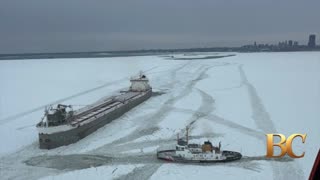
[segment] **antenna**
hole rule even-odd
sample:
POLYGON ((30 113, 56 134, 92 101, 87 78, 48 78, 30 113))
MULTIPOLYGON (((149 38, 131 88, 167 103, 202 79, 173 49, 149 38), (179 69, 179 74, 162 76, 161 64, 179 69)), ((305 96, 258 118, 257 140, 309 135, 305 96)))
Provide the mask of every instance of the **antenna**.
POLYGON ((189 136, 188 138, 188 135, 189 127, 187 125, 186 127, 186 141, 188 145, 189 136))

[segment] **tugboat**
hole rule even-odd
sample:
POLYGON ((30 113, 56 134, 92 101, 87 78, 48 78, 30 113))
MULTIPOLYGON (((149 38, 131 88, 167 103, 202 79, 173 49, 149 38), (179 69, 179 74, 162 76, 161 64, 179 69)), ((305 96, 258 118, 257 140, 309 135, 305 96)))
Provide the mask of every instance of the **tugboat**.
POLYGON ((157 158, 160 159, 168 161, 187 163, 209 163, 226 162, 238 160, 242 158, 242 157, 241 153, 233 151, 231 151, 221 150, 221 143, 220 141, 218 146, 213 146, 213 145, 209 140, 204 142, 203 144, 189 144, 188 141, 188 128, 186 128, 186 140, 182 139, 177 136, 177 143, 174 149, 162 150, 158 149, 157 152, 157 158))
POLYGON ((141 71, 138 77, 133 77, 130 79, 131 85, 129 89, 125 91, 120 91, 117 95, 102 99, 92 104, 78 110, 74 111, 71 105, 66 105, 58 104, 54 109, 52 106, 45 109, 45 114, 41 121, 36 125, 39 135, 39 145, 40 149, 52 149, 57 147, 71 144, 76 142, 92 133, 106 124, 109 123, 122 115, 131 109, 150 98, 152 94, 152 87, 148 84, 149 80, 141 71))

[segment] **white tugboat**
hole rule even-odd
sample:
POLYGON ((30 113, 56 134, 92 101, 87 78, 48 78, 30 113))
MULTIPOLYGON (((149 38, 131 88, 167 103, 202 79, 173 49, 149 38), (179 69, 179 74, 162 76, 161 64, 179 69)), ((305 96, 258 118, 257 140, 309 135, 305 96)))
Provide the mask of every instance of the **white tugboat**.
POLYGON ((222 162, 226 162, 238 160, 242 158, 242 154, 238 152, 221 150, 221 145, 220 141, 218 146, 213 146, 211 142, 209 140, 204 142, 201 146, 201 144, 189 144, 188 141, 188 129, 187 127, 186 140, 184 140, 178 136, 177 140, 177 144, 175 148, 176 149, 162 150, 158 150, 157 153, 157 158, 169 161, 179 162, 192 163, 207 163, 222 162))

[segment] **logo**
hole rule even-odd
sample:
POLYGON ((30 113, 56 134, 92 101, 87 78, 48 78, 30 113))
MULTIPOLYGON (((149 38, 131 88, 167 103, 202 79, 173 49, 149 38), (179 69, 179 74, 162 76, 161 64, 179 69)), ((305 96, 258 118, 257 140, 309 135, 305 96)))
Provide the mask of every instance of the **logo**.
POLYGON ((305 143, 305 140, 307 135, 305 134, 294 134, 290 135, 286 140, 286 137, 282 134, 266 134, 267 138, 267 152, 266 157, 269 158, 280 158, 287 154, 292 158, 300 158, 304 157, 305 153, 304 151, 301 155, 296 155, 293 151, 292 147, 292 143, 295 138, 301 138, 302 143, 305 143), (276 146, 280 148, 281 149, 281 153, 278 155, 274 155, 274 146, 276 146), (280 138, 280 142, 278 143, 274 143, 274 137, 278 137, 280 138))

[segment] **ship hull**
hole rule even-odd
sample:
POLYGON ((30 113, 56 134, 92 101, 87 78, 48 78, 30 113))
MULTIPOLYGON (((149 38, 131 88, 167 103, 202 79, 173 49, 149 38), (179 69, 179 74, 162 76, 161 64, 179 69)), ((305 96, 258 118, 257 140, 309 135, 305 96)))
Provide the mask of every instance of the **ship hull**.
POLYGON ((122 105, 119 107, 100 117, 90 122, 65 131, 55 133, 47 134, 43 133, 39 133, 39 145, 40 149, 51 149, 67 145, 74 143, 96 131, 98 129, 118 118, 130 110, 143 102, 152 96, 152 90, 149 90, 143 95, 142 96, 132 100, 126 102, 122 105))

